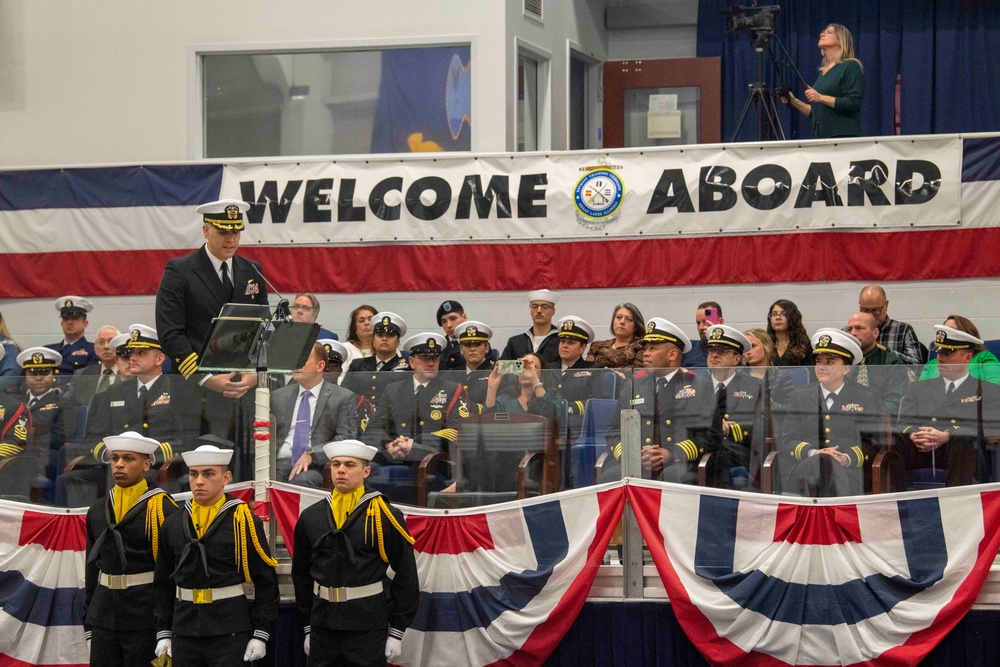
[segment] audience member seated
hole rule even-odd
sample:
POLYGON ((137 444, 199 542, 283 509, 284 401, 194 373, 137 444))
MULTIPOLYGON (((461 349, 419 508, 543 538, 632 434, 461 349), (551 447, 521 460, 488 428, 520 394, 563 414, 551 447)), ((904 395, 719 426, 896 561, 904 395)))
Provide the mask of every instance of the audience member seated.
MULTIPOLYGON (((974 378, 1000 384, 1000 362, 994 354, 989 351, 982 345, 976 345, 975 352, 968 366, 969 374, 974 378)), ((977 339, 981 339, 978 329, 972 321, 965 317, 958 315, 949 315, 943 324, 950 327, 969 334, 977 339)), ((939 374, 938 367, 938 361, 936 357, 927 362, 920 375, 919 379, 937 378, 939 374)))
MULTIPOLYGON (((366 432, 366 441, 380 450, 372 462, 383 465, 401 464, 414 469, 427 454, 449 453, 449 444, 457 440, 459 423, 470 415, 469 402, 463 386, 444 379, 439 374, 440 352, 445 343, 444 337, 431 331, 413 335, 405 341, 404 348, 410 355, 412 374, 388 386, 376 404, 375 415, 366 432)), ((405 497, 395 498, 412 502, 415 498, 408 489, 405 497)))
POLYGON ((887 296, 883 288, 877 285, 867 285, 861 292, 859 296, 859 311, 873 315, 876 321, 879 332, 878 342, 886 348, 896 354, 904 364, 911 365, 923 364, 928 360, 912 326, 904 322, 893 320, 888 317, 888 301, 887 296))
POLYGON ((402 380, 410 370, 407 359, 399 352, 400 341, 407 331, 406 323, 398 314, 383 311, 375 316, 373 325, 375 350, 374 356, 357 359, 352 362, 341 385, 358 395, 363 396, 377 406, 382 393, 389 384, 402 380))
MULTIPOLYGON (((733 328, 725 325, 712 325, 706 330, 707 350, 707 361, 718 409, 722 416, 722 451, 725 455, 725 467, 728 471, 738 467, 745 469, 741 471, 745 476, 750 469, 751 443, 758 430, 758 420, 761 414, 763 382, 749 373, 738 371, 744 354, 751 347, 751 343, 744 334, 733 328)), ((742 488, 750 482, 746 477, 731 479, 731 483, 742 488)))
POLYGON ((802 316, 796 305, 789 300, 781 299, 770 306, 768 317, 767 331, 775 343, 776 357, 775 366, 798 366, 806 364, 810 352, 809 337, 802 323, 802 316))
POLYGON ((58 352, 44 347, 32 347, 19 354, 16 360, 24 372, 27 391, 25 401, 31 413, 32 427, 29 432, 26 451, 38 460, 40 468, 48 482, 44 486, 45 500, 52 501, 54 494, 54 485, 60 459, 60 451, 76 431, 77 411, 78 403, 62 394, 55 388, 56 370, 63 360, 58 352))
POLYGON ((848 376, 848 381, 867 387, 872 391, 880 408, 881 413, 896 419, 902 399, 909 381, 907 370, 895 354, 877 343, 878 337, 878 329, 873 316, 867 313, 857 312, 849 318, 846 331, 857 339, 864 356, 848 376))
POLYGON ((860 346, 853 336, 837 329, 824 328, 817 330, 811 340, 815 357, 814 371, 818 382, 800 388, 792 394, 788 412, 782 424, 780 449, 782 453, 778 466, 782 481, 781 492, 810 496, 840 496, 861 494, 864 490, 864 468, 867 458, 877 450, 875 443, 879 427, 877 418, 878 406, 872 392, 865 387, 844 381, 847 375, 863 356, 860 346))
MULTIPOLYGON (((643 369, 635 373, 633 380, 622 390, 606 436, 608 447, 616 462, 622 457, 621 411, 634 408, 640 413, 640 452, 643 474, 667 481, 691 483, 696 480, 698 462, 703 453, 718 451, 721 440, 721 418, 710 382, 681 367, 683 355, 691 349, 691 342, 679 327, 666 319, 655 317, 647 321, 643 344, 643 369)), ((605 466, 604 479, 608 481, 621 477, 620 465, 605 466)), ((719 473, 716 467, 712 475, 715 481, 719 473)))
POLYGON ((631 303, 621 303, 614 309, 610 330, 615 338, 592 342, 586 358, 598 367, 634 369, 642 367, 642 345, 641 341, 645 327, 645 322, 639 309, 631 303))
POLYGON ((329 355, 326 345, 340 344, 333 340, 325 345, 317 341, 304 366, 292 373, 294 382, 273 392, 270 403, 275 432, 276 461, 274 480, 318 488, 324 483, 322 469, 327 460, 321 446, 328 441, 354 439, 358 431, 358 419, 356 409, 357 398, 352 392, 326 380, 324 376, 329 355))
POLYGON ((699 340, 693 343, 691 351, 684 356, 682 364, 686 368, 702 368, 707 366, 707 344, 706 333, 708 328, 714 324, 724 324, 721 307, 716 301, 707 301, 700 304, 696 310, 695 321, 699 336, 699 340), (714 317, 711 315, 714 310, 714 317))
POLYGON ((116 347, 122 337, 127 337, 126 347, 129 358, 130 378, 115 384, 94 399, 88 419, 85 441, 92 455, 87 466, 64 473, 57 478, 57 503, 75 507, 86 506, 100 495, 98 485, 106 476, 105 455, 103 439, 105 435, 133 431, 162 443, 154 462, 157 466, 186 450, 188 446, 200 433, 202 413, 200 396, 192 384, 179 375, 163 374, 162 367, 166 359, 154 328, 140 324, 129 325, 128 332, 115 339, 111 344, 116 347))
MULTIPOLYGON (((290 308, 291 318, 294 322, 311 323, 316 323, 320 310, 320 303, 315 294, 309 293, 301 293, 295 296, 290 308)), ((321 327, 317 338, 338 340, 337 334, 325 328, 321 327)))
POLYGON ((996 481, 982 478, 988 473, 983 457, 986 447, 984 438, 997 434, 997 418, 1000 408, 1000 386, 971 376, 969 366, 977 348, 984 344, 981 339, 966 332, 946 325, 935 325, 935 346, 937 353, 939 378, 930 378, 911 383, 900 407, 899 430, 904 439, 900 450, 908 470, 926 469, 947 471, 945 481, 948 486, 966 485, 978 481, 996 481))
POLYGON ((374 356, 374 336, 371 323, 372 319, 378 311, 371 305, 361 305, 353 310, 350 314, 348 324, 346 345, 350 355, 344 361, 344 366, 349 369, 351 364, 356 360, 374 356))
POLYGON ((88 324, 87 313, 92 311, 93 305, 89 300, 76 296, 64 296, 55 301, 55 308, 60 314, 60 322, 64 337, 64 341, 44 346, 61 353, 62 362, 58 370, 60 387, 66 386, 75 372, 88 366, 98 364, 99 360, 95 353, 93 344, 86 340, 85 333, 88 324))
POLYGON ((111 385, 123 380, 119 376, 116 351, 111 347, 111 341, 119 336, 119 332, 114 326, 103 326, 98 330, 94 343, 94 351, 100 363, 89 366, 76 372, 70 382, 68 395, 81 405, 89 406, 94 396, 105 391, 111 385))
POLYGON ((457 338, 456 327, 468 320, 462 304, 454 300, 447 300, 440 305, 437 311, 436 316, 438 323, 442 328, 446 339, 446 346, 442 349, 440 371, 460 370, 465 367, 465 362, 461 355, 460 344, 457 338))
POLYGON ((507 375, 499 373, 499 365, 495 366, 488 377, 486 397, 484 403, 484 412, 515 413, 529 413, 555 420, 558 415, 558 400, 548 393, 541 378, 546 368, 546 362, 536 354, 526 354, 520 359, 524 366, 523 371, 515 376, 517 382, 505 381, 507 375))
POLYGON ((506 360, 520 359, 527 354, 534 354, 549 364, 555 364, 559 362, 557 331, 552 323, 559 297, 556 293, 545 289, 528 292, 529 310, 532 320, 532 326, 527 332, 513 336, 508 340, 500 358, 506 360))
POLYGON ((491 328, 482 322, 474 321, 464 321, 456 327, 455 332, 460 344, 460 349, 465 365, 465 379, 463 383, 470 401, 470 408, 473 413, 478 414, 484 412, 489 376, 495 364, 491 356, 491 347, 490 343, 493 333, 491 328))
POLYGON ((584 360, 583 356, 589 342, 594 334, 592 327, 580 317, 570 315, 560 319, 557 325, 558 332, 560 364, 558 368, 549 373, 555 376, 554 390, 558 398, 566 400, 568 404, 570 427, 573 433, 579 433, 586 401, 591 398, 604 398, 606 394, 604 378, 601 373, 592 362, 584 360))
POLYGON ((16 391, 21 381, 20 372, 15 358, 20 353, 20 349, 12 338, 2 314, 0 312, 0 392, 9 390, 16 391))

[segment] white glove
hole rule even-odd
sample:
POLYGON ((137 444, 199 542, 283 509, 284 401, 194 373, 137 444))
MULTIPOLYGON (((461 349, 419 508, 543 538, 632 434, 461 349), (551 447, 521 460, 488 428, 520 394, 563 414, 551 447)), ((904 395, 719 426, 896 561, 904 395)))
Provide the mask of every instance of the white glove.
POLYGON ((262 641, 258 639, 251 639, 248 643, 243 660, 246 662, 261 659, 266 655, 266 644, 262 641))
POLYGON ((166 653, 167 655, 172 657, 172 639, 162 639, 158 641, 154 651, 155 656, 159 657, 166 653))
POLYGON ((385 647, 385 657, 387 662, 394 663, 401 655, 401 648, 402 650, 401 640, 390 636, 387 640, 385 647))
POLYGON ((306 633, 304 641, 304 652, 307 657, 309 656, 310 648, 310 635, 306 633))

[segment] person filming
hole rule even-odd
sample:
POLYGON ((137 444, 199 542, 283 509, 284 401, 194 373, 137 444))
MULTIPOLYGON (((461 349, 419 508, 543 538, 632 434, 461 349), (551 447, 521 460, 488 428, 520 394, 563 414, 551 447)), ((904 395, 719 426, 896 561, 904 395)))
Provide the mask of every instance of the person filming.
POLYGON ((814 86, 805 88, 805 100, 798 99, 790 91, 781 100, 812 120, 813 138, 855 137, 861 135, 861 107, 864 94, 864 77, 862 63, 855 57, 853 39, 849 30, 841 24, 830 24, 821 32, 818 45, 822 55, 822 63, 819 69, 820 74, 814 86))

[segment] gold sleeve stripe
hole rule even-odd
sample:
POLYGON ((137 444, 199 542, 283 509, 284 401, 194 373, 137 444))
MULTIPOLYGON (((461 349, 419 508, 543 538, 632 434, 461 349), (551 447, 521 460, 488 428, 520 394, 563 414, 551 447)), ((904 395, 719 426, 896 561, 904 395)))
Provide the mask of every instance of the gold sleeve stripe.
POLYGON ((19 454, 23 451, 23 448, 16 445, 10 444, 0 444, 0 456, 7 457, 11 456, 15 456, 19 454))
POLYGON ((865 457, 862 449, 858 446, 852 446, 852 450, 854 451, 858 461, 857 467, 861 468, 864 464, 865 457))
POLYGON ((622 443, 617 443, 612 450, 613 455, 616 460, 621 458, 622 450, 622 443))
POLYGON ((102 450, 104 449, 105 445, 103 441, 100 441, 93 449, 93 454, 96 459, 100 460, 102 457, 102 450))
POLYGON ((172 446, 167 442, 162 442, 160 446, 161 451, 163 455, 164 462, 168 461, 173 457, 173 453, 172 446))
POLYGON ((190 377, 197 369, 197 354, 193 351, 178 365, 178 369, 184 377, 186 379, 190 377))
POLYGON ((912 426, 906 426, 902 431, 903 434, 908 434, 908 431, 914 427, 912 426))
POLYGON ((582 401, 577 400, 576 402, 575 400, 575 405, 578 412, 577 413, 578 415, 582 415, 584 411, 584 405, 582 401))
POLYGON ((808 446, 808 442, 800 442, 796 447, 793 453, 793 455, 797 460, 801 460, 802 451, 804 447, 808 446))
POLYGON ((443 438, 451 442, 458 442, 458 433, 457 429, 447 428, 437 431, 433 432, 432 435, 443 438))
POLYGON ((698 449, 694 442, 690 440, 685 440, 677 443, 678 447, 682 449, 688 461, 692 461, 698 458, 698 449))
POLYGON ((732 423, 730 426, 730 433, 733 440, 738 443, 742 442, 745 436, 744 432, 740 425, 736 423, 732 423))

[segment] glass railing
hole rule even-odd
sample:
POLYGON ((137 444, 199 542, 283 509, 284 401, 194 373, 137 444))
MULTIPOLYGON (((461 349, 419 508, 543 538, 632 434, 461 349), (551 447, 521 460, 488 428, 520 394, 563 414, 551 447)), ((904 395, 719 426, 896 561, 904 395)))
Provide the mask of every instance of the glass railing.
POLYGON ((619 370, 582 368, 523 374, 438 372, 417 395, 417 377, 410 370, 328 376, 319 392, 306 447, 295 435, 299 386, 293 376, 273 375, 266 419, 256 414, 254 391, 231 399, 172 373, 150 378, 146 393, 140 397, 138 381, 119 378, 109 385, 98 373, 58 379, 28 411, 29 389, 23 378, 2 394, 4 448, 0 463, 0 497, 61 506, 84 506, 103 495, 112 483, 103 438, 133 429, 160 442, 148 480, 173 492, 187 489, 186 469, 179 454, 215 437, 233 444, 233 481, 253 480, 262 458, 268 479, 327 489, 332 484, 321 444, 336 439, 358 439, 378 449, 366 486, 399 503, 448 508, 496 503, 585 487, 629 476, 753 492, 817 497, 893 492, 998 481, 1000 437, 1000 386, 969 375, 948 395, 943 377, 923 379, 921 367, 882 366, 851 369, 847 374, 829 367, 746 369, 619 370), (639 413, 635 439, 623 427, 622 410, 639 413))

